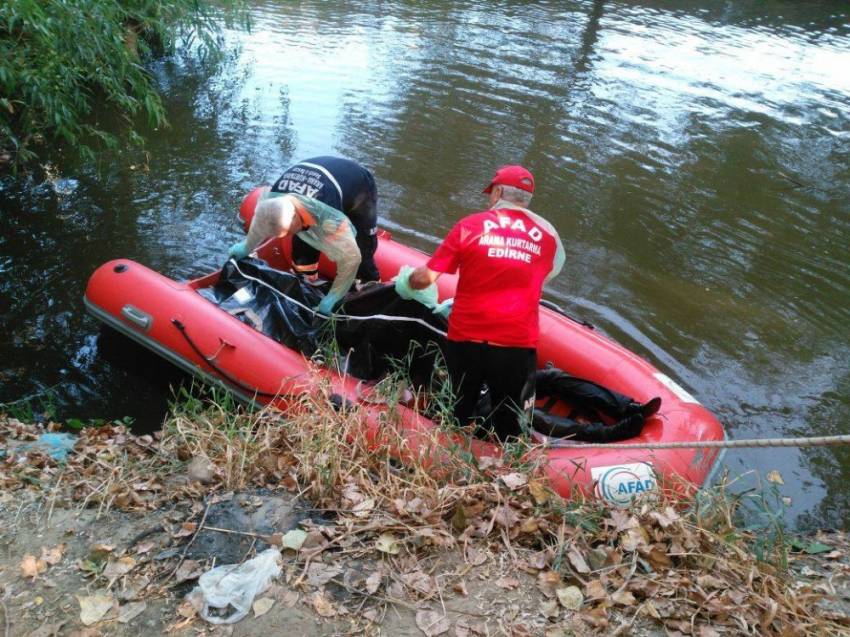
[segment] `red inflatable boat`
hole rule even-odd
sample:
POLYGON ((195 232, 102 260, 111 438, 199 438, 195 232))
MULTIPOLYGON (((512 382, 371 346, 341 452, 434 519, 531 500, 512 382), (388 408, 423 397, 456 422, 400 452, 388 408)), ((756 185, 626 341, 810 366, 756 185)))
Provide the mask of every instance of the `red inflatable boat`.
MULTIPOLYGON (((224 386, 245 401, 257 400, 286 407, 286 396, 311 391, 310 365, 304 356, 263 335, 203 298, 197 290, 215 285, 219 272, 185 283, 171 280, 135 262, 119 258, 103 265, 92 274, 85 293, 85 306, 95 317, 189 372, 209 382, 224 386)), ((542 366, 549 362, 575 376, 591 380, 642 402, 659 395, 663 400, 660 411, 648 419, 641 434, 626 443, 724 440, 724 431, 716 418, 675 382, 636 355, 586 326, 551 308, 541 306, 538 360, 542 366)), ((718 460, 718 451, 685 448, 649 450, 584 449, 579 445, 566 448, 547 448, 545 470, 555 490, 565 495, 576 488, 595 493, 616 504, 628 503, 635 495, 656 489, 658 480, 673 478, 698 487, 707 481, 718 460)), ((412 409, 397 405, 398 422, 389 426, 381 414, 387 406, 364 404, 366 434, 376 440, 388 426, 396 427, 412 450, 425 438, 431 440, 435 424, 412 409)), ((383 281, 390 280, 403 265, 424 265, 427 255, 394 241, 387 232, 380 232, 376 259, 383 281)), ((288 270, 290 241, 272 239, 258 250, 259 257, 276 269, 288 270)), ((359 402, 358 379, 321 371, 332 384, 334 392, 352 403, 359 402)), ((476 439, 467 442, 476 456, 498 456, 498 446, 476 439)), ((441 299, 453 296, 457 277, 445 274, 437 281, 441 299)), ((333 277, 333 263, 322 260, 320 270, 325 277, 333 277)))

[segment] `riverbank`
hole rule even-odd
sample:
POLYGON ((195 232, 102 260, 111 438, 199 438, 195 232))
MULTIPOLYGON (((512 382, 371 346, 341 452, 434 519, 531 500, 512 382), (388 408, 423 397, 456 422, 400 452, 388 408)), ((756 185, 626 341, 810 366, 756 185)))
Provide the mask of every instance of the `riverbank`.
POLYGON ((245 413, 233 406, 188 399, 176 408, 156 436, 135 436, 118 424, 84 429, 68 458, 61 462, 27 446, 45 429, 4 416, 0 422, 2 446, 0 517, 4 548, 0 561, 4 621, 8 635, 81 635, 264 634, 284 628, 293 634, 490 635, 678 634, 704 636, 726 634, 845 634, 850 628, 850 547, 843 532, 791 539, 780 526, 748 531, 737 525, 736 501, 718 488, 689 510, 670 495, 619 510, 577 497, 566 501, 550 491, 521 453, 499 463, 471 466, 461 453, 441 454, 438 467, 426 457, 400 466, 385 449, 371 450, 357 437, 357 412, 336 413, 323 396, 316 396, 285 420, 276 412, 245 413), (282 573, 256 598, 247 617, 230 627, 212 627, 198 616, 200 605, 190 594, 201 574, 215 565, 243 562, 271 546, 282 552, 282 573))

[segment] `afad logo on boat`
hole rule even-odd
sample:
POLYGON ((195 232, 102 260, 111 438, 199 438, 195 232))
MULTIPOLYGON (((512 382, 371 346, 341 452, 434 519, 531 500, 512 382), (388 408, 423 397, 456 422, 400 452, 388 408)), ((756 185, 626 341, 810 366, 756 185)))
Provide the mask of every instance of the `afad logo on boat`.
POLYGON ((611 503, 620 506, 628 505, 634 498, 656 490, 657 484, 656 476, 650 463, 634 463, 611 466, 591 467, 591 474, 596 486, 596 495, 611 503))

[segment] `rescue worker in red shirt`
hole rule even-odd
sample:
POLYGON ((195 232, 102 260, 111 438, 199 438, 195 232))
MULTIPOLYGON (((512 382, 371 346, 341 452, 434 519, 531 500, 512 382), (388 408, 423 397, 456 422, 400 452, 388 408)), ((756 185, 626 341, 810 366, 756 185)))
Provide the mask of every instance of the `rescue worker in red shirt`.
POLYGON ((443 273, 460 272, 454 302, 449 318, 447 360, 449 375, 457 400, 454 411, 455 418, 463 425, 473 416, 484 383, 488 385, 493 409, 490 420, 493 433, 502 441, 522 434, 521 422, 530 423, 534 402, 537 343, 539 336, 539 305, 543 286, 560 272, 565 258, 562 243, 552 225, 528 209, 534 189, 534 176, 522 166, 510 165, 499 169, 483 192, 489 196, 490 209, 462 218, 452 229, 426 265, 411 272, 408 282, 410 289, 425 289, 443 273))

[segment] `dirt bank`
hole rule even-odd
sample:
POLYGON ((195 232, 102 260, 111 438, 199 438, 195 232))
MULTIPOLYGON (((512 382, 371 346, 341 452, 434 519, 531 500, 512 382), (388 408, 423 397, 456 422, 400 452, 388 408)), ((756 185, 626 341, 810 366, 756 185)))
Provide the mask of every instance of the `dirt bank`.
POLYGON ((597 502, 565 501, 548 490, 533 467, 505 464, 474 468, 446 458, 439 480, 415 462, 403 467, 345 435, 357 418, 314 409, 283 422, 279 414, 242 414, 194 404, 170 419, 159 437, 137 437, 114 425, 84 432, 64 462, 23 446, 37 437, 39 428, 6 418, 0 422, 4 455, 0 480, 0 584, 7 635, 275 634, 496 635, 608 635, 849 634, 850 582, 847 541, 843 533, 826 533, 803 540, 767 543, 734 525, 734 504, 719 496, 687 511, 669 495, 623 510, 606 508, 597 502), (190 595, 199 575, 216 565, 245 562, 270 546, 281 550, 282 573, 256 598, 250 615, 231 626, 212 627, 198 616, 198 600, 190 595), (770 549, 757 561, 754 547, 770 549))

